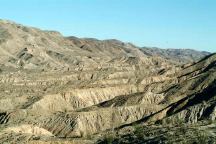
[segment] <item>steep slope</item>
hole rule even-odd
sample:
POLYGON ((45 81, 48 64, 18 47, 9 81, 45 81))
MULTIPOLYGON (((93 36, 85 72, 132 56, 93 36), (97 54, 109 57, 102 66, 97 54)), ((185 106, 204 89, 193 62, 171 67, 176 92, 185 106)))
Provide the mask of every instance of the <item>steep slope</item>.
MULTIPOLYGON (((150 115, 146 115, 139 120, 125 125, 120 126, 115 132, 110 132, 105 135, 103 139, 98 141, 99 144, 105 142, 111 138, 113 143, 214 143, 216 136, 216 130, 215 132, 216 125, 215 121, 216 117, 216 54, 213 54, 206 57, 193 65, 190 66, 183 69, 177 73, 177 79, 172 82, 157 92, 153 90, 153 94, 155 92, 159 95, 163 96, 162 100, 158 103, 161 107, 158 111, 150 115)), ((109 106, 113 101, 109 101, 109 106)))

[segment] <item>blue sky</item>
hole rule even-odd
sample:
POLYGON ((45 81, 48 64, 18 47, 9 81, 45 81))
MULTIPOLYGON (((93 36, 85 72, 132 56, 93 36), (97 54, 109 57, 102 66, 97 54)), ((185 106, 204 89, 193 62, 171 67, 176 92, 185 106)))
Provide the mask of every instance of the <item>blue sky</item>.
POLYGON ((204 50, 214 52, 216 52, 216 0, 0 0, 0 19, 7 19, 29 26, 38 27, 42 29, 60 31, 63 35, 68 36, 70 35, 80 37, 92 37, 100 39, 118 39, 127 42, 131 42, 139 46, 153 46, 165 48, 192 48, 198 50, 204 50))

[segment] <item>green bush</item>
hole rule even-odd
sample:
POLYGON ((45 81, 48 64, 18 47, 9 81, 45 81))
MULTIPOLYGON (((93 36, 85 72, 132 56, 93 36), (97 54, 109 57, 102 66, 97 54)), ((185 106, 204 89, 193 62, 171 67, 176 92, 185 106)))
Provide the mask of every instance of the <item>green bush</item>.
POLYGON ((199 144, 203 144, 208 143, 209 139, 207 135, 206 136, 205 132, 201 131, 199 131, 197 135, 197 140, 195 141, 199 144))
POLYGON ((139 126, 140 125, 135 125, 134 128, 134 133, 138 138, 142 138, 143 136, 144 131, 143 133, 143 127, 139 126))
POLYGON ((106 144, 112 144, 114 142, 115 138, 113 135, 106 135, 104 138, 103 143, 106 144))

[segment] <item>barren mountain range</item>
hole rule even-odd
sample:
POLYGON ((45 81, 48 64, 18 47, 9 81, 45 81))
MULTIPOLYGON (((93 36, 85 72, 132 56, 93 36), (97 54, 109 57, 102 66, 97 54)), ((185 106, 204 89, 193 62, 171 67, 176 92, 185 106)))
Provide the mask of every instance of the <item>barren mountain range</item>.
POLYGON ((59 32, 51 31, 43 31, 37 28, 27 27, 10 21, 0 20, 0 134, 0 143, 20 143, 45 144, 104 143, 202 143, 214 143, 216 138, 216 54, 191 50, 148 48, 141 48, 129 43, 122 42, 117 40, 100 40, 89 38, 63 37, 59 32))

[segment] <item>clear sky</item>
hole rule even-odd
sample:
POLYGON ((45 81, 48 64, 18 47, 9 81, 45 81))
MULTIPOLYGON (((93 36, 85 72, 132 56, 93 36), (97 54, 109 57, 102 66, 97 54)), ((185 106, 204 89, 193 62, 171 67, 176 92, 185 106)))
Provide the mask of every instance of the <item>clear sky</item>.
POLYGON ((0 0, 0 19, 8 19, 28 26, 32 26, 48 30, 55 30, 59 31, 66 36, 91 37, 101 39, 118 39, 127 42, 131 42, 139 46, 153 46, 165 48, 192 48, 198 50, 204 50, 214 52, 216 52, 216 0, 0 0))

